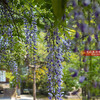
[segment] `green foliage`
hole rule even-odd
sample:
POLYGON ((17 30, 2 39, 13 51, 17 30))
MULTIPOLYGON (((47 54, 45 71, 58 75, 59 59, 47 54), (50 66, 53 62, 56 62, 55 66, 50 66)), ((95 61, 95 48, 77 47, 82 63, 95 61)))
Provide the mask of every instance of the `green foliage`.
MULTIPOLYGON (((28 20, 29 26, 32 22, 32 17, 29 16, 33 13, 31 13, 30 8, 31 7, 37 21, 37 25, 39 30, 37 33, 37 38, 38 36, 37 43, 37 49, 38 47, 37 54, 37 61, 44 61, 45 63, 45 59, 47 54, 46 48, 46 44, 44 40, 45 35, 47 35, 42 31, 44 31, 45 23, 42 21, 46 20, 45 21, 50 27, 50 31, 52 35, 54 27, 58 27, 59 29, 59 36, 63 38, 64 40, 65 36, 69 39, 73 41, 73 45, 72 43, 71 48, 72 49, 75 47, 74 41, 75 43, 76 39, 74 37, 76 31, 68 26, 67 25, 69 21, 69 17, 71 17, 73 20, 73 16, 69 16, 69 11, 70 13, 73 9, 72 5, 66 8, 66 3, 70 1, 71 0, 9 0, 10 3, 9 4, 10 8, 12 8, 12 11, 8 11, 10 10, 7 8, 8 12, 12 14, 12 18, 10 19, 9 17, 5 18, 5 17, 0 15, 0 33, 0 38, 3 31, 6 32, 7 30, 8 29, 3 30, 3 25, 7 25, 8 27, 11 23, 13 26, 13 47, 10 46, 11 40, 10 42, 6 51, 4 52, 1 51, 5 48, 3 47, 2 47, 0 51, 0 55, 2 55, 2 59, 0 64, 1 68, 3 68, 9 70, 10 70, 9 61, 13 60, 16 61, 19 66, 18 67, 19 69, 24 66, 25 68, 25 56, 27 55, 26 48, 25 39, 24 24, 24 20, 22 19, 26 18, 28 20), (62 17, 65 13, 66 15, 66 19, 62 21, 62 17), (26 13, 26 14, 23 12, 29 12, 29 14, 26 13), (12 54, 11 52, 11 48, 13 49, 12 54), (52 27, 52 22, 55 25, 53 26, 52 27), (12 7, 12 2, 13 2, 13 6, 12 7)), ((77 44, 79 43, 79 52, 77 53, 73 53, 73 51, 71 49, 70 58, 70 62, 67 62, 69 57, 65 56, 69 54, 66 52, 64 53, 64 57, 63 55, 65 61, 62 63, 64 67, 64 71, 63 69, 64 74, 62 80, 63 78, 63 82, 62 86, 65 88, 63 90, 69 92, 67 91, 72 91, 72 87, 76 87, 76 88, 80 87, 82 88, 87 87, 91 92, 92 93, 97 93, 96 96, 99 92, 99 89, 94 87, 93 85, 95 81, 100 82, 100 65, 99 60, 100 62, 100 57, 92 57, 91 61, 90 58, 91 57, 87 57, 87 61, 86 62, 82 62, 83 57, 81 56, 80 58, 80 53, 83 49, 84 47, 85 46, 81 43, 87 40, 87 37, 85 37, 83 41, 82 39, 77 40, 77 44), (73 68, 79 70, 78 76, 74 78, 70 75, 73 74, 69 72, 68 68, 73 68), (83 75, 87 78, 83 83, 79 83, 79 77, 83 75), (84 66, 87 64, 89 68, 89 72, 84 72, 84 66)), ((41 69, 40 68, 37 72, 37 83, 38 89, 40 89, 42 91, 46 91, 46 81, 47 80, 46 73, 41 69)), ((85 17, 86 19, 88 16, 88 11, 92 12, 91 6, 92 5, 88 6, 87 6, 82 9, 85 17)), ((10 74, 12 73, 7 73, 7 76, 10 80, 15 86, 16 80, 13 78, 15 77, 10 74)), ((94 39, 94 35, 91 35, 93 40, 90 45, 91 45, 91 49, 95 50, 93 49, 96 47, 95 44, 96 40, 94 39)), ((33 54, 33 50, 32 47, 29 51, 32 63, 33 61, 32 56, 33 58, 32 52, 33 54)), ((23 74, 22 79, 23 80, 27 81, 28 76, 24 76, 23 74)), ((93 15, 91 22, 91 24, 94 24, 95 22, 94 16, 93 15)), ((4 34, 3 37, 6 38, 11 38, 6 34, 4 34)), ((79 32, 80 36, 82 36, 82 34, 83 33, 79 32)), ((83 6, 79 1, 79 6, 80 4, 83 8, 83 6)), ((84 22, 88 24, 88 20, 84 22)), ((98 0, 99 5, 100 4, 100 0, 98 0)), ((100 33, 99 35, 99 40, 100 38, 100 33)), ((30 76, 32 79, 32 74, 30 76)), ((30 80, 31 82, 34 80, 30 80)), ((5 46, 4 45, 2 42, 3 46, 5 46)), ((74 25, 74 23, 71 24, 74 25)), ((28 45, 27 45, 28 47, 30 46, 28 45)))
POLYGON ((11 72, 6 72, 6 78, 10 79, 9 80, 10 86, 12 88, 14 88, 16 83, 14 80, 15 76, 13 76, 11 72))
POLYGON ((65 8, 67 0, 51 0, 52 2, 53 11, 56 18, 61 20, 61 19, 65 12, 65 8))

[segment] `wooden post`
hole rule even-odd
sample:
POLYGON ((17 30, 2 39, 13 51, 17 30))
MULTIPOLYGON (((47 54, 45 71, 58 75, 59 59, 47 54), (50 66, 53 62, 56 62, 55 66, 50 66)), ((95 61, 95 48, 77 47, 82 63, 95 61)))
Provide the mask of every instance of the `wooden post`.
POLYGON ((36 100, 36 68, 34 66, 33 71, 33 100, 36 100))
POLYGON ((39 65, 34 65, 36 66, 32 65, 29 64, 29 67, 32 68, 33 74, 33 100, 36 100, 36 69, 37 69, 41 66, 39 65))

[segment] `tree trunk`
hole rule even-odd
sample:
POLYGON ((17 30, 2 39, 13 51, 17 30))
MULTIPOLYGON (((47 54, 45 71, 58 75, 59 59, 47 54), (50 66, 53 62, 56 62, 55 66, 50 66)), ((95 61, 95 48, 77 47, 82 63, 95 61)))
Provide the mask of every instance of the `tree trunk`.
POLYGON ((37 69, 33 68, 33 100, 36 100, 36 74, 35 70, 37 69))

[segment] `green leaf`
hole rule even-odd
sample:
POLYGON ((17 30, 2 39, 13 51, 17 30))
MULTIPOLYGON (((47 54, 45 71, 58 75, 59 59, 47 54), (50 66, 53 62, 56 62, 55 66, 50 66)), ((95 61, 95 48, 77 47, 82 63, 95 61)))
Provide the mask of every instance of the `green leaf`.
POLYGON ((35 0, 33 1, 39 4, 43 3, 45 1, 43 0, 35 0))
POLYGON ((50 0, 52 1, 52 5, 54 14, 57 19, 62 19, 60 18, 64 15, 65 11, 65 8, 67 0, 50 0))
POLYGON ((44 25, 40 23, 39 19, 37 19, 37 26, 41 28, 42 29, 44 29, 44 25))

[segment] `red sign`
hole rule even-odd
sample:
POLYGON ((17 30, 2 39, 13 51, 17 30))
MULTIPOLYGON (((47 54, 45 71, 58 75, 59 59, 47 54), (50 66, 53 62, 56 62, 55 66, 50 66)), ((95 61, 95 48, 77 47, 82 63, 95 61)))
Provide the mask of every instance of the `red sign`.
POLYGON ((86 51, 81 51, 81 55, 86 56, 100 56, 100 50, 84 50, 86 51))

